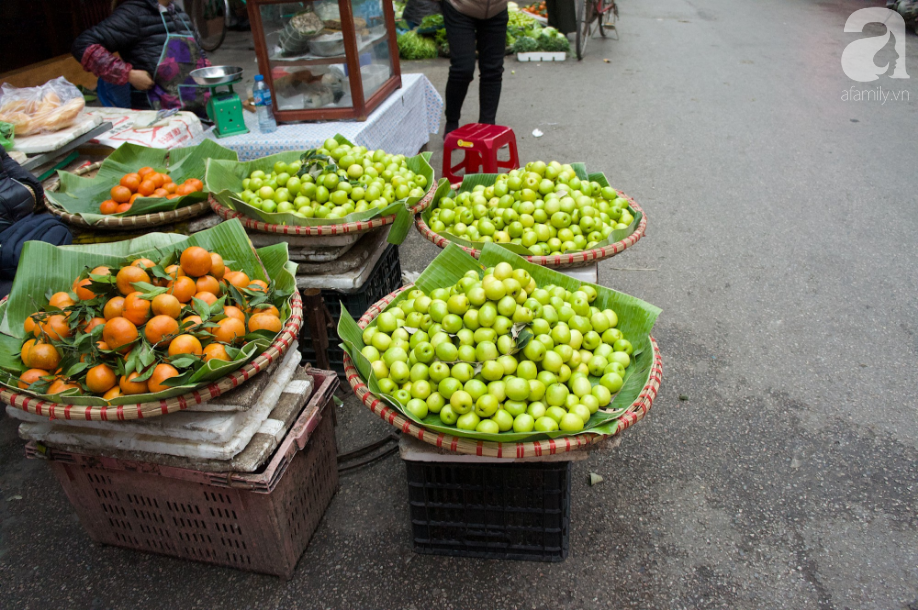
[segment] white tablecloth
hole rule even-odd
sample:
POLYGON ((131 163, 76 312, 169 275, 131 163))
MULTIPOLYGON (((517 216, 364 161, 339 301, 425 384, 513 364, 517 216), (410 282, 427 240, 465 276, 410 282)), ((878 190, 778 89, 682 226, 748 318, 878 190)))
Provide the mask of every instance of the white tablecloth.
MULTIPOLYGON (((216 139, 219 144, 237 152, 242 162, 289 150, 305 150, 319 147, 327 139, 339 133, 356 144, 372 149, 382 149, 391 154, 415 155, 423 145, 429 141, 429 133, 438 133, 443 106, 442 98, 427 78, 421 74, 402 74, 402 88, 398 89, 373 112, 365 122, 346 121, 288 124, 279 124, 277 131, 264 135, 259 131, 256 114, 244 111, 245 124, 251 132, 238 136, 216 139)), ((207 137, 215 137, 211 131, 207 137)))

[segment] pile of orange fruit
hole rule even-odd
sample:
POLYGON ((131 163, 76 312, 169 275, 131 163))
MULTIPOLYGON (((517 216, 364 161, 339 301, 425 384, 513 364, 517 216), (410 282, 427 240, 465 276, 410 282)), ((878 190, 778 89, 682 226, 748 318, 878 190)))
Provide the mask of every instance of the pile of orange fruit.
POLYGON ((117 185, 110 190, 111 199, 102 202, 100 206, 100 212, 105 215, 128 212, 137 197, 154 197, 171 199, 197 192, 203 191, 203 182, 195 178, 189 178, 179 185, 167 174, 157 172, 151 167, 143 167, 136 172, 125 174, 117 185))
POLYGON ((105 267, 87 268, 73 283, 71 291, 53 293, 46 308, 29 316, 23 325, 27 335, 19 354, 27 370, 19 376, 18 386, 38 394, 56 394, 73 390, 75 394, 96 395, 108 400, 124 395, 166 391, 165 381, 197 369, 212 360, 232 361, 249 333, 260 331, 277 334, 283 326, 278 309, 271 302, 276 295, 272 286, 261 280, 251 280, 245 272, 230 270, 219 254, 194 245, 184 250, 176 264, 164 265, 142 257, 119 269, 105 267))

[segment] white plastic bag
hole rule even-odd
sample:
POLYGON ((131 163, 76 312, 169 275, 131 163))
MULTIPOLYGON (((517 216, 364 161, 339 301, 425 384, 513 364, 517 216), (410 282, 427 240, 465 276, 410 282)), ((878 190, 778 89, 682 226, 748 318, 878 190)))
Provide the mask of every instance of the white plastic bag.
POLYGON ((57 131, 71 125, 83 109, 85 104, 83 97, 79 90, 62 76, 49 81, 40 87, 16 88, 6 83, 2 84, 2 96, 0 96, 0 120, 15 125, 15 135, 19 136, 57 131))

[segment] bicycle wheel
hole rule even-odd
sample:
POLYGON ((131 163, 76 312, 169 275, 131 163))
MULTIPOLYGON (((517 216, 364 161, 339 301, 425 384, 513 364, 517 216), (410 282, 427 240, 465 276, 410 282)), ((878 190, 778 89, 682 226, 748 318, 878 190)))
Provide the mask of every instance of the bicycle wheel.
POLYGON ((594 0, 580 0, 578 14, 576 34, 575 40, 576 46, 576 51, 578 60, 582 60, 585 55, 586 47, 592 32, 592 23, 596 16, 593 9, 593 4, 594 0))
POLYGON ((599 20, 599 32, 603 38, 607 37, 607 30, 611 30, 615 31, 615 39, 618 39, 617 26, 618 10, 617 6, 613 0, 600 0, 601 4, 601 12, 599 20))
POLYGON ((208 52, 214 51, 221 45, 225 38, 227 30, 227 17, 229 9, 227 0, 186 0, 186 11, 190 17, 202 48, 208 52))

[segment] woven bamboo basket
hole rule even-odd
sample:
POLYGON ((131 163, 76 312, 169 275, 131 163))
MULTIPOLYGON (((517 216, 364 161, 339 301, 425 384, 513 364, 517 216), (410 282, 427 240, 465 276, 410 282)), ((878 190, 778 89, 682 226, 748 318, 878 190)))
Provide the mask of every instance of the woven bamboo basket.
MULTIPOLYGON (((344 352, 345 373, 348 381, 357 396, 373 413, 405 433, 434 446, 462 454, 511 459, 557 454, 584 449, 620 433, 642 419, 650 409, 658 393, 662 377, 662 360, 656 340, 651 337, 654 360, 648 381, 637 398, 620 418, 615 434, 609 435, 587 433, 553 439, 525 442, 503 443, 476 440, 428 431, 407 418, 372 393, 364 383, 348 353, 344 352)), ((411 284, 396 291, 374 304, 357 323, 363 329, 384 310, 402 291, 412 289, 411 284)))
MULTIPOLYGON (((311 226, 303 226, 270 224, 244 215, 223 205, 210 195, 209 200, 212 210, 219 216, 227 220, 238 218, 246 229, 260 232, 307 236, 322 236, 365 233, 394 223, 396 218, 395 214, 380 217, 369 220, 346 223, 311 226)), ((425 196, 409 209, 412 214, 419 214, 426 209, 435 195, 437 185, 435 182, 425 196)))
MULTIPOLYGON (((642 217, 637 227, 633 233, 622 240, 603 247, 585 251, 568 253, 559 255, 539 256, 525 256, 526 260, 535 264, 550 268, 570 268, 586 266, 603 259, 609 258, 618 254, 638 242, 644 235, 647 223, 647 217, 642 208, 630 197, 622 193, 621 195, 628 200, 631 208, 642 213, 642 217)), ((445 248, 451 241, 445 237, 431 230, 418 213, 415 219, 415 225, 424 237, 441 248, 445 248)), ((481 251, 477 249, 457 244, 468 253, 477 259, 480 255, 481 251)))
POLYGON ((211 400, 237 387, 268 367, 285 353, 296 339, 302 326, 303 318, 302 302, 299 293, 295 291, 291 300, 291 314, 277 337, 265 351, 243 367, 203 387, 185 394, 153 402, 112 406, 85 406, 48 402, 24 392, 17 392, 4 387, 0 391, 0 401, 27 412, 55 419, 72 419, 106 421, 133 420, 165 415, 185 409, 189 406, 211 400))
MULTIPOLYGON (((129 230, 154 227, 178 222, 199 216, 205 213, 209 206, 206 200, 174 210, 150 214, 120 217, 114 216, 104 218, 95 223, 90 223, 82 217, 68 212, 54 203, 46 197, 43 201, 49 212, 59 217, 65 222, 71 225, 95 229, 120 230, 129 230)), ((74 175, 86 175, 96 171, 101 167, 101 163, 97 162, 73 171, 74 175)), ((54 192, 59 188, 61 181, 57 180, 45 189, 54 192)))

